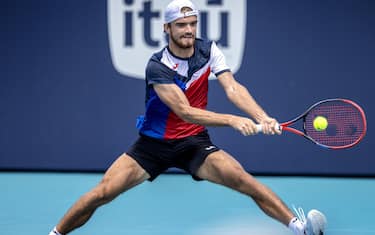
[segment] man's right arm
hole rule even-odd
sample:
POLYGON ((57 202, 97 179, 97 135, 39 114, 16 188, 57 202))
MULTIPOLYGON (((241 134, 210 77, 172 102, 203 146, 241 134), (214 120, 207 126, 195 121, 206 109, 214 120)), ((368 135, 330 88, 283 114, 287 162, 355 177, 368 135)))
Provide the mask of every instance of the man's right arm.
POLYGON ((234 115, 228 114, 223 114, 197 108, 191 106, 186 96, 177 85, 173 84, 154 84, 153 86, 155 91, 160 99, 178 116, 183 120, 187 122, 201 125, 206 126, 230 126, 239 131, 244 135, 249 135, 256 134, 257 129, 254 122, 251 119, 234 115))

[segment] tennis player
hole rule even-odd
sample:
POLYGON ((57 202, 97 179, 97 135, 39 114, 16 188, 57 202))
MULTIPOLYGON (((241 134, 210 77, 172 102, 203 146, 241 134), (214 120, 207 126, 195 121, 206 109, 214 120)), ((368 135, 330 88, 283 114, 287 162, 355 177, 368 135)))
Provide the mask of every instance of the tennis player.
POLYGON ((245 136, 252 135, 257 132, 256 123, 263 124, 263 134, 280 134, 279 130, 275 129, 276 120, 268 116, 266 112, 257 104, 246 88, 236 81, 225 61, 223 54, 214 42, 196 38, 196 32, 198 17, 198 11, 190 0, 174 0, 165 8, 165 19, 164 30, 168 35, 169 41, 167 47, 152 55, 146 69, 146 108, 145 115, 138 118, 139 138, 129 150, 118 158, 106 172, 101 182, 89 192, 84 195, 70 208, 62 219, 49 234, 56 235, 66 234, 86 223, 98 207, 109 202, 122 193, 147 180, 152 181, 160 174, 171 167, 176 167, 184 170, 196 180, 205 180, 226 186, 251 197, 266 214, 290 228, 295 235, 322 235, 326 222, 325 216, 317 210, 310 211, 305 219, 302 209, 296 209, 296 215, 287 207, 277 195, 246 172, 236 159, 212 143, 205 126, 230 126, 245 136), (208 87, 208 78, 211 73, 215 74, 223 88, 229 100, 252 118, 219 113, 206 110, 208 87))

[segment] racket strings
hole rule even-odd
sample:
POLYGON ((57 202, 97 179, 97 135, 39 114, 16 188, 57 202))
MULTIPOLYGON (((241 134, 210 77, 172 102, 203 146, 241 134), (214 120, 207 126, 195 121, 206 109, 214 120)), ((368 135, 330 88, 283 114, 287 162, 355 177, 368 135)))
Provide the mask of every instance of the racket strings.
POLYGON ((341 101, 329 101, 331 102, 322 103, 311 109, 305 120, 305 128, 306 134, 321 144, 332 147, 349 145, 357 141, 362 137, 366 127, 365 125, 365 121, 361 112, 357 107, 349 103, 341 101), (313 125, 314 119, 318 116, 322 116, 326 118, 328 122, 328 127, 324 130, 316 130, 313 125))

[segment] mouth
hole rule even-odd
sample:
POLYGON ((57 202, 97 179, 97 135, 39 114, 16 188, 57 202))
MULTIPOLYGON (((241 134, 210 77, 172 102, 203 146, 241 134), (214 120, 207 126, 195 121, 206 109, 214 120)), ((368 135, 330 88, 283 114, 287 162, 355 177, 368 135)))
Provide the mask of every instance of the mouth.
POLYGON ((183 36, 182 37, 182 38, 186 38, 191 39, 195 37, 192 35, 185 35, 183 36))

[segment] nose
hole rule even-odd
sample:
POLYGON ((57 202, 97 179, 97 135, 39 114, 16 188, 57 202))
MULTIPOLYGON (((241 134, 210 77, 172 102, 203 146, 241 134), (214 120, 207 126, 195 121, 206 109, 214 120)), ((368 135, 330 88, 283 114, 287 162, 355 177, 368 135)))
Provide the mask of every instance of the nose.
POLYGON ((193 28, 194 27, 190 24, 187 24, 186 28, 186 32, 192 32, 193 28))

